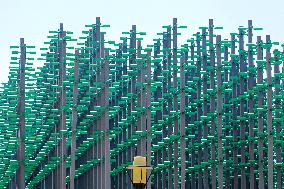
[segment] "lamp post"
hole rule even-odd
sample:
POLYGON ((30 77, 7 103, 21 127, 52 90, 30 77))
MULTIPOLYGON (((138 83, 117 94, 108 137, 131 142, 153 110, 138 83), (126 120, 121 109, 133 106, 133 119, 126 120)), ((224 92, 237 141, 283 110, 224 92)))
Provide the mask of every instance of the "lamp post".
MULTIPOLYGON (((151 172, 148 178, 147 177, 147 170, 152 170, 152 168, 148 166, 147 165, 146 161, 146 157, 141 156, 137 156, 135 157, 134 158, 133 165, 131 166, 126 167, 126 169, 131 170, 132 170, 132 177, 129 175, 130 178, 133 185, 135 189, 143 189, 145 188, 148 181, 151 175, 151 172)), ((128 175, 130 173, 127 171, 128 175)))

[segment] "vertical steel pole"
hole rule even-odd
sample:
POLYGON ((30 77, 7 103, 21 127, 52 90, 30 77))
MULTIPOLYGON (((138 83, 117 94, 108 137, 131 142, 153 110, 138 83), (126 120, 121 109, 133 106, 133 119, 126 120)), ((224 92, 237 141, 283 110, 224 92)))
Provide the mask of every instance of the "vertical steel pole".
POLYGON ((185 72, 184 68, 185 64, 185 53, 183 53, 181 58, 180 73, 180 148, 181 166, 181 184, 180 188, 183 189, 185 189, 185 181, 186 177, 185 172, 186 163, 185 154, 186 143, 185 139, 186 135, 185 130, 185 72))
MULTIPOLYGON (((215 66, 215 62, 214 43, 213 41, 214 37, 213 29, 214 27, 213 19, 209 19, 209 34, 210 50, 209 48, 210 54, 210 66, 213 67, 215 66)), ((212 189, 216 189, 216 184, 217 180, 216 175, 216 166, 214 162, 211 166, 212 170, 212 189)), ((216 159, 216 146, 214 140, 212 140, 211 147, 211 157, 212 161, 215 161, 216 159)), ((216 130, 216 124, 215 117, 213 116, 211 116, 211 135, 214 136, 215 136, 216 130)), ((213 89, 214 91, 215 86, 214 71, 215 70, 211 69, 210 74, 210 89, 213 89)), ((212 95, 210 97, 210 112, 211 114, 215 112, 215 97, 216 96, 212 95)))
MULTIPOLYGON (((207 53, 206 42, 207 44, 206 37, 206 29, 204 28, 203 27, 201 36, 202 40, 202 54, 201 52, 202 57, 201 57, 203 69, 206 73, 202 76, 203 86, 203 96, 204 94, 203 101, 203 116, 208 116, 208 106, 207 91, 208 86, 207 81, 208 80, 207 69, 208 64, 207 59, 207 53)), ((208 189, 209 187, 208 179, 209 175, 208 167, 206 166, 204 167, 203 178, 203 188, 208 189)), ((205 120, 202 122, 203 130, 203 139, 207 139, 208 135, 208 127, 207 120, 205 120)), ((208 146, 207 142, 204 143, 203 154, 203 160, 204 162, 208 162, 208 146)), ((210 73, 210 80, 211 78, 211 71, 210 73)), ((212 103, 211 101, 211 97, 209 102, 212 103)), ((210 107, 212 107, 212 106, 210 103, 210 107)), ((209 31, 211 31, 210 28, 209 31)))
MULTIPOLYGON (((231 175, 229 168, 230 168, 230 165, 226 164, 225 174, 225 188, 227 189, 231 188, 232 185, 230 177, 231 175)), ((229 50, 228 44, 227 44, 225 45, 224 46, 224 61, 228 62, 228 58, 229 50)), ((225 69, 224 83, 228 84, 229 78, 229 70, 230 69, 226 68, 225 69)), ((227 161, 231 159, 231 154, 229 149, 226 149, 225 152, 225 160, 227 161)), ((224 104, 229 104, 230 94, 226 92, 225 95, 224 100, 224 104)), ((229 116, 225 116, 225 123, 222 125, 230 125, 230 121, 231 117, 229 116)), ((232 131, 228 128, 226 128, 225 131, 225 136, 229 136, 231 135, 230 131, 232 131)), ((230 111, 230 106, 224 106, 224 113, 226 113, 230 111)), ((230 146, 230 141, 228 140, 226 140, 224 147, 226 147, 230 146)))
MULTIPOLYGON (((202 61, 203 71, 207 72, 202 76, 203 86, 203 104, 202 102, 203 110, 203 116, 208 116, 208 107, 207 91, 208 86, 207 82, 208 78, 207 71, 207 53, 206 42, 207 44, 206 37, 206 29, 204 28, 203 27, 201 35, 202 37, 202 58, 201 56, 202 61)), ((204 167, 203 178, 203 188, 207 189, 209 188, 208 181, 208 167, 206 166, 204 167)), ((207 120, 204 120, 202 124, 203 128, 203 139, 207 139, 208 135, 208 127, 207 120)), ((208 162, 208 143, 206 142, 204 143, 203 154, 203 160, 204 162, 208 162)), ((212 105, 209 106, 212 107, 212 105)))
POLYGON ((268 46, 266 49, 266 61, 267 81, 267 86, 268 84, 267 93, 267 122, 268 142, 268 189, 272 189, 274 188, 273 177, 273 137, 272 118, 272 88, 271 63, 271 55, 270 51, 271 47, 269 45, 271 45, 270 36, 268 35, 266 35, 266 45, 268 45, 268 46))
MULTIPOLYGON (((157 64, 157 69, 154 71, 153 76, 154 82, 161 71, 162 73, 163 78, 163 82, 162 97, 166 99, 163 103, 163 111, 161 116, 160 119, 162 119, 162 116, 169 115, 169 111, 172 109, 172 105, 169 99, 169 96, 166 96, 167 93, 169 88, 169 83, 167 82, 169 78, 169 77, 168 73, 162 72, 163 71, 168 70, 168 61, 170 61, 170 54, 168 49, 166 50, 167 46, 171 46, 171 44, 169 41, 171 30, 170 28, 167 28, 167 32, 163 32, 162 46, 163 48, 163 58, 162 69, 159 65, 159 63, 155 63, 157 64)), ((165 170, 163 170, 162 181, 163 187, 166 187, 171 188, 172 186, 172 181, 171 183, 172 177, 172 168, 170 165, 168 168, 168 172, 165 170)), ((170 161, 171 157, 170 154, 172 150, 171 145, 169 145, 168 149, 164 148, 162 153, 164 153, 162 155, 164 159, 170 161)), ((163 137, 169 137, 170 128, 171 128, 170 123, 166 124, 165 123, 165 127, 170 126, 168 129, 163 129, 163 137)), ((158 101, 159 91, 157 90, 154 97, 155 101, 158 101)), ((157 111, 156 119, 158 120, 159 119, 159 115, 157 111)), ((158 50, 160 53, 160 46, 158 50)))
MULTIPOLYGON (((250 70, 254 68, 253 57, 253 51, 252 46, 249 46, 248 49, 248 59, 249 69, 250 69, 249 73, 248 90, 252 90, 255 84, 255 77, 253 71, 250 70)), ((253 166, 253 163, 250 167, 250 171, 249 178, 250 189, 254 189, 255 187, 254 164, 253 166)), ((249 95, 248 106, 248 112, 252 114, 254 113, 254 102, 255 102, 253 94, 251 94, 249 95)), ((254 119, 251 115, 249 118, 249 137, 253 138, 254 136, 254 128, 255 126, 254 119)), ((253 161, 254 161, 254 141, 251 140, 249 143, 249 159, 253 161)), ((249 20, 248 23, 248 43, 252 43, 252 35, 253 37, 252 30, 252 20, 249 20)))
MULTIPOLYGON (((140 109, 141 115, 138 116, 137 123, 137 130, 142 132, 143 122, 145 120, 144 116, 144 112, 142 111, 141 110, 143 106, 143 100, 144 100, 143 96, 143 92, 144 92, 142 83, 143 71, 143 63, 140 61, 138 61, 137 64, 138 69, 137 72, 137 84, 138 84, 136 88, 137 98, 137 107, 141 108, 140 109)), ((137 149, 137 155, 142 156, 144 156, 145 152, 143 155, 142 151, 143 145, 142 141, 142 137, 138 140, 137 149)), ((137 43, 138 48, 137 49, 137 58, 140 58, 141 56, 141 51, 139 48, 141 45, 141 40, 138 40, 137 43)))
MULTIPOLYGON (((236 98, 237 96, 237 78, 236 80, 238 70, 237 69, 237 63, 235 57, 232 56, 231 59, 232 68, 231 69, 230 79, 232 82, 232 98, 236 98)), ((236 144, 234 144, 232 148, 233 150, 233 162, 235 166, 233 171, 234 175, 234 181, 233 188, 235 189, 239 188, 238 176, 238 172, 239 172, 236 166, 238 163, 238 159, 237 155, 238 153, 236 144)), ((233 129, 233 141, 236 142, 237 142, 237 126, 236 122, 237 116, 237 106, 236 102, 233 102, 232 105, 232 122, 231 122, 233 129)), ((235 35, 231 35, 231 54, 235 54, 235 35)))
MULTIPOLYGON (((117 64, 120 68, 119 67, 119 71, 116 77, 117 81, 123 80, 122 79, 123 63, 122 61, 118 61, 117 64)), ((118 176, 118 180, 117 185, 118 185, 117 189, 122 189, 124 181, 124 174, 122 171, 118 176)), ((124 84, 122 82, 121 90, 120 90, 116 99, 117 101, 117 106, 119 100, 122 97, 124 88, 124 84)), ((123 162, 123 156, 124 152, 123 151, 119 153, 118 158, 118 165, 121 165, 123 162)), ((119 48, 117 52, 117 56, 118 58, 122 58, 122 49, 123 45, 121 42, 119 48)), ((121 143, 123 138, 123 132, 124 132, 122 128, 119 129, 121 129, 121 133, 118 135, 118 139, 117 144, 121 143)), ((125 110, 121 110, 118 116, 118 121, 121 121, 123 115, 123 111, 125 110)), ((118 125, 118 122, 117 123, 118 125)))
MULTIPOLYGON (((195 189, 196 183, 196 177, 195 170, 193 170, 194 167, 196 163, 196 157, 194 145, 195 139, 194 140, 195 136, 195 127, 192 127, 191 130, 191 135, 193 135, 194 137, 193 139, 192 137, 190 142, 192 147, 191 148, 191 163, 190 161, 191 169, 190 186, 191 189, 195 189)), ((191 65, 195 65, 196 64, 194 56, 195 55, 194 46, 195 48, 194 39, 192 39, 192 42, 190 46, 190 51, 191 65)), ((191 98, 189 98, 189 101, 191 105, 197 98, 197 89, 191 93, 191 98)), ((194 67, 192 67, 190 71, 190 76, 189 80, 193 80, 197 73, 197 69, 194 67)), ((194 114, 192 117, 192 122, 197 121, 197 114, 194 114)), ((196 84, 198 88, 198 80, 196 84)), ((191 87, 195 87, 194 83, 191 87)))
MULTIPOLYGON (((188 44, 184 44, 185 51, 184 54, 184 63, 183 68, 185 73, 184 74, 184 83, 185 96, 184 100, 185 124, 185 128, 188 128, 188 126, 191 122, 193 116, 188 113, 188 111, 186 114, 186 108, 188 108, 190 99, 190 98, 193 98, 187 94, 189 94, 188 91, 185 90, 188 89, 192 86, 190 86, 185 82, 189 81, 190 71, 192 70, 188 69, 184 69, 184 68, 188 68, 190 66, 190 62, 188 61, 189 57, 189 49, 188 44)), ((191 152, 190 154, 187 150, 186 152, 186 147, 190 145, 190 141, 188 137, 184 137, 184 151, 185 152, 181 152, 183 151, 182 149, 180 153, 184 153, 184 157, 185 161, 184 164, 185 168, 184 169, 185 179, 184 183, 185 187, 189 188, 190 186, 190 174, 186 172, 186 167, 189 166, 190 162, 190 158, 191 152)), ((185 129, 185 136, 190 133, 185 129)), ((181 165, 181 170, 182 168, 182 163, 181 165)), ((182 144, 182 139, 181 142, 182 144)))
MULTIPOLYGON (((146 63, 147 67, 146 69, 147 77, 147 82, 146 91, 147 99, 146 97, 147 102, 146 107, 147 105, 147 120, 146 124, 147 128, 147 145, 146 149, 147 153, 147 166, 151 166, 151 94, 152 96, 151 91, 151 51, 149 50, 148 49, 147 56, 148 59, 146 63)), ((151 189, 151 178, 149 178, 150 174, 149 176, 149 172, 147 172, 147 177, 149 180, 147 184, 147 189, 151 189)))
MULTIPOLYGON (((121 187, 123 188, 124 187, 125 189, 125 185, 128 184, 129 184, 129 180, 128 176, 126 172, 125 171, 122 175, 122 183, 121 187)), ((127 75, 127 62, 128 61, 124 60, 122 66, 122 75, 127 75)), ((126 53, 127 51, 127 40, 126 37, 123 41, 122 46, 122 53, 126 53)), ((123 82, 123 85, 122 96, 126 96, 127 94, 127 80, 123 82)), ((127 161, 127 150, 125 149, 122 153, 122 163, 126 163, 127 161)), ((122 132, 122 141, 125 141, 126 139, 127 130, 123 129, 122 132)), ((124 110, 122 114, 122 118, 126 119, 127 111, 124 107, 124 110)))
MULTIPOLYGON (((239 56, 240 72, 243 73, 246 71, 246 66, 244 54, 243 49, 244 51, 244 31, 241 29, 239 29, 239 56)), ((241 119, 240 122, 240 140, 245 140, 245 135, 246 123, 244 119, 244 114, 246 106, 246 102, 245 99, 241 98, 240 101, 240 110, 239 114, 241 119)), ((245 77, 241 75, 240 78, 240 95, 243 95, 246 90, 246 79, 245 77)), ((246 189, 246 181, 245 168, 243 165, 241 168, 241 187, 242 189, 246 189)), ((245 151, 245 147, 244 143, 241 143, 241 163, 244 164, 245 164, 246 160, 245 151)))
MULTIPOLYGON (((197 148, 197 155, 195 163, 199 166, 201 165, 202 157, 202 149, 199 147, 194 146, 194 144, 196 141, 196 140, 201 143, 202 133, 202 126, 200 123, 201 118, 202 114, 202 105, 203 104, 199 103, 197 105, 197 120, 195 121, 199 122, 197 126, 197 138, 192 141, 193 142, 194 150, 197 148)), ((201 55, 201 50, 200 41, 201 39, 200 34, 198 31, 196 34, 196 52, 197 60, 196 65, 197 63, 197 69, 195 73, 195 77, 200 78, 201 78, 201 60, 202 62, 201 55)), ((202 173, 200 169, 195 169, 194 171, 198 172, 197 181, 197 187, 198 189, 202 189, 203 185, 202 184, 202 173)), ((202 93, 201 84, 201 79, 198 79, 197 82, 197 93, 196 98, 197 100, 201 99, 201 91, 202 93)), ((195 182, 193 188, 196 188, 195 182)), ((195 129, 193 132, 194 132, 195 135, 195 129)))
MULTIPOLYGON (((130 50, 129 61, 129 65, 137 64, 136 63, 136 45, 137 41, 136 36, 136 25, 132 25, 130 41, 130 50)), ((129 84, 129 93, 135 94, 136 93, 135 89, 136 81, 136 77, 132 75, 131 80, 129 84)), ((129 152, 128 157, 130 162, 132 161, 134 156, 135 156, 135 146, 132 144, 129 148, 129 152)), ((129 117, 132 113, 131 112, 135 110, 135 100, 132 96, 129 106, 129 117)), ((136 131, 134 124, 131 122, 129 125, 129 130, 128 130, 130 135, 127 136, 130 138, 135 134, 135 129, 136 131)), ((129 189, 132 189, 133 187, 131 183, 129 183, 129 189)))
MULTIPOLYGON (((275 93, 275 118, 278 119, 278 120, 276 120, 275 128, 277 134, 281 133, 281 121, 280 123, 279 118, 281 118, 281 114, 278 112, 281 111, 281 98, 279 98, 280 94, 280 79, 279 75, 280 71, 279 69, 280 59, 279 60, 280 53, 278 50, 274 50, 274 61, 275 61, 274 65, 274 69, 275 93)), ((282 177, 281 166, 278 165, 276 169, 276 179, 277 189, 281 189, 282 187, 282 177)), ((281 158, 281 152, 282 150, 280 145, 278 143, 276 146, 276 162, 277 164, 281 164, 282 163, 281 158)), ((282 140, 281 139, 280 135, 276 136, 276 140, 278 141, 282 140)))
MULTIPOLYGON (((109 137, 109 133, 107 134, 105 129, 106 127, 109 131, 109 120, 106 124, 106 118, 107 120, 106 113, 108 116, 108 109, 104 109, 103 115, 99 118, 99 123, 98 127, 100 131, 104 134, 104 137, 99 140, 99 154, 100 158, 102 161, 99 166, 99 176, 98 174, 99 180, 99 187, 105 188, 105 179, 108 179, 103 177, 107 176, 106 175, 105 170, 104 172, 106 162, 105 155, 105 146, 104 142, 108 140, 105 141, 105 137, 109 137)), ((106 87, 106 83, 105 81, 106 77, 104 73, 105 73, 105 64, 107 64, 107 67, 108 67, 109 62, 106 63, 104 60, 106 56, 104 46, 105 41, 104 40, 104 33, 100 31, 100 56, 101 60, 99 62, 100 82, 102 82, 104 87, 103 91, 99 95, 100 106, 103 108, 108 108, 108 103, 110 102, 105 103, 107 97, 108 100, 108 93, 106 97, 106 95, 105 91, 107 86, 107 91, 109 87, 108 84, 106 87)), ((109 146, 109 141, 108 144, 109 146)))
POLYGON ((60 185, 60 189, 65 189, 66 187, 66 159, 65 161, 66 153, 66 138, 65 134, 66 128, 66 112, 65 108, 66 104, 66 89, 64 81, 66 80, 66 65, 65 61, 66 51, 66 40, 64 39, 66 35, 66 33, 63 29, 63 25, 61 22, 60 26, 59 41, 59 64, 60 62, 59 78, 60 94, 60 126, 59 126, 61 134, 60 135, 61 140, 60 141, 60 159, 61 157, 60 164, 60 175, 59 179, 60 185))
POLYGON ((25 74, 26 54, 26 47, 24 42, 24 38, 20 38, 20 61, 19 78, 18 82, 19 92, 19 96, 20 98, 18 104, 19 125, 18 133, 19 143, 19 147, 17 157, 18 155, 19 167, 16 182, 18 182, 18 189, 25 189, 25 74))
POLYGON ((223 125, 222 118, 222 112, 223 110, 222 105, 223 101, 222 96, 222 75, 221 70, 222 72, 222 66, 221 61, 222 63, 221 52, 221 36, 219 35, 217 35, 216 42, 216 46, 217 66, 217 102, 218 130, 218 175, 218 187, 219 189, 223 189, 223 153, 222 136, 223 138, 222 129, 222 123, 223 125))
MULTIPOLYGON (((138 66, 138 77, 137 75, 138 86, 136 90, 137 90, 138 98, 137 96, 138 107, 141 107, 142 109, 141 114, 138 118, 138 130, 144 132, 146 129, 146 112, 144 111, 146 99, 145 101, 146 91, 146 90, 143 83, 145 83, 146 78, 145 77, 145 70, 144 63, 141 61, 140 61, 136 63, 140 66, 138 66)), ((146 152, 146 141, 144 136, 141 136, 140 141, 138 141, 137 150, 137 155, 145 156, 146 152)), ((138 40, 137 43, 137 57, 140 58, 141 56, 141 40, 138 40)))
MULTIPOLYGON (((102 54, 104 54, 104 50, 102 48, 104 44, 103 45, 103 41, 102 37, 104 37, 101 32, 101 22, 100 17, 96 17, 95 30, 95 35, 96 47, 95 51, 96 53, 95 57, 97 58, 96 64, 97 68, 97 76, 96 78, 98 82, 102 82, 102 77, 101 62, 101 58, 103 58, 102 54)), ((102 174, 101 170, 102 166, 102 163, 101 163, 95 167, 93 175, 96 176, 96 181, 94 178, 94 185, 98 188, 102 186, 102 174)), ((100 159, 102 159, 102 155, 101 140, 99 140, 96 146, 96 149, 93 149, 93 157, 97 156, 100 159)), ((102 95, 100 94, 98 94, 97 98, 98 100, 97 105, 100 106, 102 105, 102 95)), ((97 122, 97 129, 101 131, 102 127, 101 123, 102 119, 100 118, 97 122)))
MULTIPOLYGON (((174 18, 173 21, 173 67, 174 65, 173 74, 173 88, 177 89, 177 18, 174 18)), ((174 142, 174 189, 178 189, 179 174, 178 163, 178 143, 177 138, 174 142)), ((174 120, 174 134, 177 135, 178 135, 178 129, 179 131, 178 124, 178 118, 176 114, 175 113, 174 120)), ((178 111, 178 107, 177 92, 174 92, 173 97, 174 95, 174 111, 176 112, 178 111)))
POLYGON ((109 59, 109 51, 107 50, 105 50, 105 59, 103 67, 103 74, 104 90, 103 103, 103 107, 105 107, 105 111, 103 115, 103 125, 104 132, 105 134, 103 143, 104 159, 104 165, 102 173, 103 181, 103 186, 102 188, 106 189, 110 189, 111 188, 110 181, 110 170, 111 172, 110 165, 110 142, 109 118, 109 59))
MULTIPOLYGON (((258 173, 259 171, 258 188, 260 189, 264 189, 264 164, 263 159, 264 153, 263 148, 264 144, 263 137, 263 132, 264 128, 263 125, 263 117, 264 117, 262 109, 263 107, 263 103, 264 93, 262 88, 260 87, 258 87, 258 109, 259 107, 258 116, 258 173)), ((263 54, 262 41, 260 36, 257 36, 257 60, 263 60, 263 54)), ((263 67, 262 63, 258 63, 257 66, 257 83, 258 85, 262 85, 263 83, 263 67)))
MULTIPOLYGON (((166 82, 167 82, 167 93, 170 93, 172 85, 171 83, 171 79, 172 79, 170 71, 171 69, 171 63, 172 55, 171 50, 170 50, 172 45, 171 44, 172 38, 171 34, 172 34, 170 26, 169 28, 167 28, 165 43, 166 46, 163 46, 163 49, 166 54, 165 70, 168 70, 166 82)), ((172 163, 173 159, 172 156, 173 148, 171 142, 168 147, 168 161, 172 162, 171 163, 170 167, 169 165, 168 176, 168 188, 173 188, 173 177, 172 172, 173 174, 172 163)), ((173 109, 173 103, 170 95, 167 96, 168 108, 168 115, 173 109)), ((172 126, 172 122, 170 119, 168 122, 168 132, 167 132, 169 139, 172 134, 173 127, 172 126)))
POLYGON ((75 177, 75 165, 76 159, 75 155, 76 147, 76 136, 77 118, 77 111, 78 95, 78 91, 79 73, 79 50, 75 50, 74 72, 74 77, 73 94, 73 98, 72 117, 72 126, 71 130, 72 134, 71 149, 71 158, 70 177, 70 189, 75 189, 74 181, 75 177))

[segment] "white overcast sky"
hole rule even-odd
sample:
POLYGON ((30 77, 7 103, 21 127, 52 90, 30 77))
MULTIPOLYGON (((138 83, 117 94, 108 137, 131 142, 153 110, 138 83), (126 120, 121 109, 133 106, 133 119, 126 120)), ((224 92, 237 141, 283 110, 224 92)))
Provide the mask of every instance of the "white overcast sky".
MULTIPOLYGON (((10 45, 18 45, 20 37, 24 37, 27 45, 34 45, 38 48, 42 47, 49 30, 56 30, 59 26, 60 21, 64 23, 64 28, 68 31, 73 31, 76 36, 80 36, 85 24, 93 24, 97 16, 101 17, 102 24, 111 24, 110 28, 106 29, 108 40, 118 40, 122 31, 129 31, 133 24, 137 25, 137 30, 147 32, 147 36, 144 39, 143 44, 150 44, 156 33, 163 31, 161 27, 172 23, 172 18, 177 17, 179 25, 187 25, 189 29, 180 31, 184 34, 178 40, 183 41, 191 37, 192 33, 197 31, 199 26, 208 26, 208 19, 213 18, 215 26, 224 26, 224 31, 217 31, 227 37, 229 33, 237 31, 237 27, 241 25, 246 26, 248 19, 252 19, 254 27, 264 27, 263 31, 259 32, 254 36, 270 34, 273 41, 279 41, 281 45, 284 41, 283 31, 284 27, 283 21, 284 17, 283 0, 211 0, 145 0, 141 1, 135 0, 0 0, 0 82, 1 83, 7 81, 8 70, 11 54, 10 45)), ((35 62, 38 67, 40 63, 35 62)))

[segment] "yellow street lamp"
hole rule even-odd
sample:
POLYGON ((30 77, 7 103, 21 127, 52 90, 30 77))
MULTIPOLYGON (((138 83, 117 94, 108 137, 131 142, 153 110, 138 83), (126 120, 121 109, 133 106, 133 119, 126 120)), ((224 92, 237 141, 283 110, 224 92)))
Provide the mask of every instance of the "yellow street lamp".
MULTIPOLYGON (((151 175, 151 172, 148 178, 147 177, 147 170, 152 170, 152 168, 148 166, 147 167, 146 157, 141 156, 137 156, 135 157, 134 158, 133 165, 131 166, 126 167, 126 169, 131 170, 132 170, 132 179, 130 175, 129 176, 133 185, 136 189, 141 189, 145 188, 146 185, 151 175)), ((127 172, 129 175, 128 171, 127 172)))

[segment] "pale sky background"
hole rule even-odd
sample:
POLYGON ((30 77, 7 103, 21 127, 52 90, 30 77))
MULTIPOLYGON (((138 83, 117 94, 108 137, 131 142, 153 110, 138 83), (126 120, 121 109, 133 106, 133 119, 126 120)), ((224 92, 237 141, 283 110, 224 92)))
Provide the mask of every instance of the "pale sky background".
MULTIPOLYGON (((107 33, 106 40, 117 40, 122 36, 121 32, 130 30, 133 24, 137 24, 137 31, 144 31, 148 33, 144 39, 143 44, 151 44, 156 33, 163 31, 162 26, 167 25, 172 23, 172 18, 177 17, 179 25, 185 25, 189 28, 181 31, 183 35, 177 40, 186 42, 186 39, 190 38, 192 33, 197 31, 199 26, 208 26, 208 19, 213 18, 215 26, 223 26, 224 30, 218 32, 226 37, 232 32, 236 32, 239 25, 247 26, 247 20, 252 18, 254 27, 263 27, 264 31, 254 33, 254 43, 257 35, 263 35, 270 34, 273 41, 279 41, 281 45, 284 41, 283 31, 284 27, 283 21, 284 17, 283 0, 237 0, 233 1, 229 0, 147 0, 140 1, 134 0, 32 0, 0 0, 0 83, 7 81, 11 54, 10 45, 19 45, 19 38, 24 37, 27 45, 35 45, 38 49, 44 46, 42 42, 47 41, 48 30, 57 30, 60 22, 64 22, 64 28, 68 31, 73 31, 75 36, 80 36, 85 24, 94 24, 97 16, 101 17, 102 24, 111 24, 110 28, 106 29, 107 33)), ((40 62, 35 65, 40 66, 40 62)))

